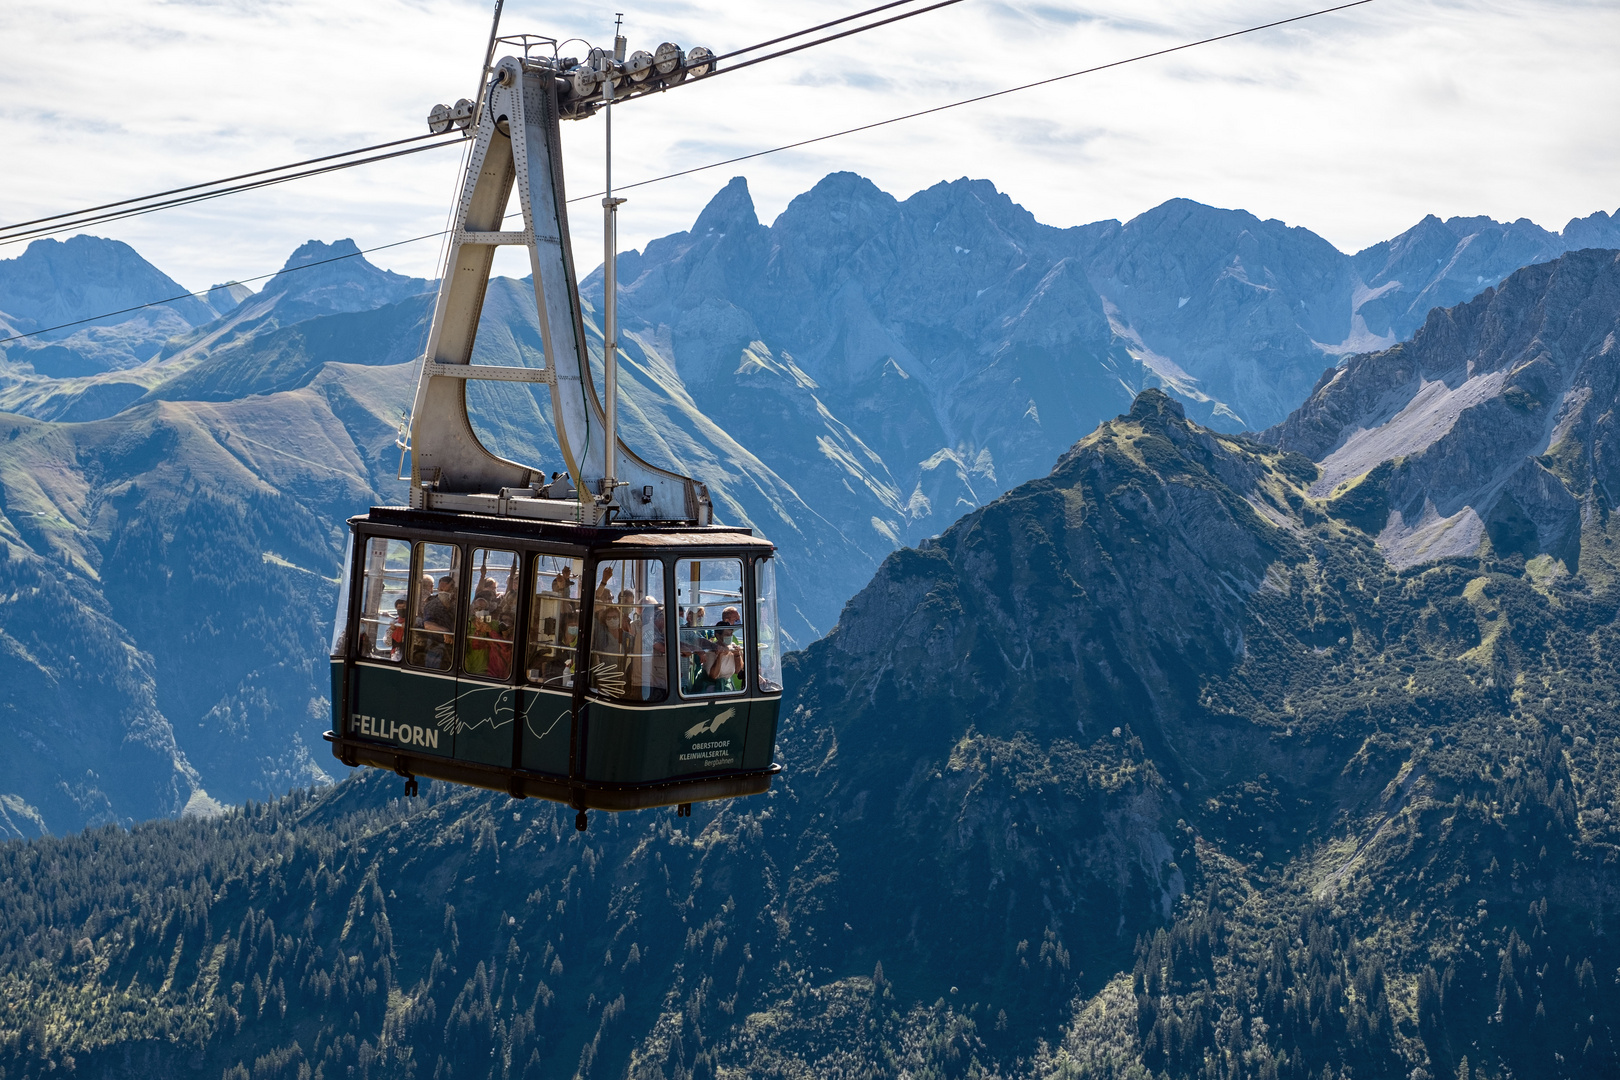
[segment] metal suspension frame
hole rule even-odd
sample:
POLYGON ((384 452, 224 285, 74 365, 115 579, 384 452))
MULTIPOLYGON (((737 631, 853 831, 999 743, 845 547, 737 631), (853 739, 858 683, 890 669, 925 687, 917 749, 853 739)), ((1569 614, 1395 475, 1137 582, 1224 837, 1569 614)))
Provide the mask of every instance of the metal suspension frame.
MULTIPOLYGON (((559 95, 567 86, 554 66, 508 56, 496 64, 484 96, 449 239, 449 257, 440 286, 411 416, 411 507, 589 524, 652 522, 712 525, 712 505, 705 484, 644 462, 616 434, 616 382, 610 357, 610 400, 605 407, 593 382, 569 234, 560 150, 559 95), (467 379, 548 384, 553 420, 570 485, 547 484, 545 470, 495 456, 477 438, 466 409, 467 379), (544 368, 472 365, 471 357, 496 247, 522 244, 528 251, 545 360, 544 368), (502 221, 514 184, 518 192, 524 229, 503 232, 502 221), (606 432, 614 430, 611 455, 606 432)), ((608 288, 616 287, 611 258, 604 274, 608 288)), ((615 351, 616 327, 607 327, 610 354, 615 351)))

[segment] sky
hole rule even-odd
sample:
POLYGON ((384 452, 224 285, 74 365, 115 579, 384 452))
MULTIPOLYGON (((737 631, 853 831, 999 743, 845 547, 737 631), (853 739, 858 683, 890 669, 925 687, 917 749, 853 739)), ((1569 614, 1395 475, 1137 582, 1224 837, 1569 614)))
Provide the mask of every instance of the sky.
MULTIPOLYGON (((765 223, 830 171, 853 170, 899 198, 959 176, 988 179, 1042 221, 1059 227, 1135 215, 1178 196, 1307 227, 1349 252, 1398 234, 1428 214, 1528 218, 1550 229, 1620 203, 1620 3, 1571 0, 1374 0, 1363 7, 632 190, 620 214, 621 250, 688 227, 710 197, 733 176, 744 175, 765 223)), ((79 0, 0 4, 0 222, 12 222, 416 134, 432 105, 475 94, 494 5, 466 0, 79 0)), ((625 184, 1309 11, 1331 0, 1103 0, 968 0, 894 25, 625 105, 614 113, 615 179, 625 184)), ((352 238, 364 248, 440 231, 459 180, 460 156, 448 148, 90 229, 126 242, 188 289, 270 273, 304 240, 352 238)), ((870 6, 876 0, 621 0, 619 5, 508 0, 500 29, 610 44, 614 11, 623 11, 631 50, 669 40, 725 52, 870 6)), ((585 195, 600 188, 604 129, 599 118, 563 124, 568 191, 585 195)), ((436 240, 378 250, 370 260, 405 274, 435 276, 436 240)), ((572 225, 580 269, 601 264, 600 210, 579 204, 572 225)), ((505 249, 497 271, 527 272, 517 252, 505 249)))

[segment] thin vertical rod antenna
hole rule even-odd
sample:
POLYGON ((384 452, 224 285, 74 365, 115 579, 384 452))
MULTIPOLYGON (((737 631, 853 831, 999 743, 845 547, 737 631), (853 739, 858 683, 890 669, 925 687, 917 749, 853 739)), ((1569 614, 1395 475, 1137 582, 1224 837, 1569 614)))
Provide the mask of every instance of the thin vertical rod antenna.
POLYGON ((607 67, 603 81, 605 133, 604 261, 603 279, 604 293, 604 373, 605 409, 603 498, 611 502, 616 495, 617 449, 617 352, 616 210, 622 199, 614 199, 612 192, 611 151, 612 141, 611 121, 614 77, 616 73, 620 22, 615 25, 615 47, 606 58, 607 67))

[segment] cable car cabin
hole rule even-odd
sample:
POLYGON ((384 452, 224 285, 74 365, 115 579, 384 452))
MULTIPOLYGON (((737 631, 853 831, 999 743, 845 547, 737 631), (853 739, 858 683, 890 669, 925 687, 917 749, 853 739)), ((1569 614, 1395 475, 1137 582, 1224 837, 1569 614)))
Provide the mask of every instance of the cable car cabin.
POLYGON ((528 50, 543 38, 517 37, 525 53, 491 65, 478 103, 465 102, 470 140, 413 404, 397 445, 410 461, 409 508, 377 508, 350 521, 351 542, 332 650, 333 752, 345 764, 390 769, 405 777, 408 796, 424 776, 568 803, 583 830, 588 809, 624 810, 669 804, 689 815, 691 802, 762 793, 770 787, 782 680, 772 544, 743 529, 716 527, 706 484, 643 460, 620 438, 617 421, 616 211, 623 199, 604 198, 603 393, 597 391, 570 244, 558 121, 611 108, 616 76, 528 50), (529 256, 544 367, 473 363, 473 350, 496 247, 521 244, 529 256), (498 456, 481 442, 467 404, 472 380, 548 389, 550 419, 564 474, 498 456), (520 207, 523 229, 503 228, 508 204, 520 207))
POLYGON ((424 776, 567 803, 579 810, 623 810, 715 799, 765 792, 777 770, 773 755, 782 684, 772 544, 738 528, 635 529, 525 523, 402 509, 377 508, 350 521, 353 540, 331 657, 334 729, 325 736, 343 763, 391 769, 409 780, 424 776))

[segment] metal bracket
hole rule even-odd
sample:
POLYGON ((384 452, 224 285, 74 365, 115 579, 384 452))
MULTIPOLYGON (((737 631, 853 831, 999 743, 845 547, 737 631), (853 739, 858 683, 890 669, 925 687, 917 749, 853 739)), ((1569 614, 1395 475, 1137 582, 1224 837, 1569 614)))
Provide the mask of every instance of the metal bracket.
MULTIPOLYGON (((408 439, 412 507, 595 524, 608 520, 710 523, 711 515, 695 480, 647 462, 625 446, 617 430, 617 384, 610 374, 604 402, 595 385, 569 235, 560 140, 559 71, 532 69, 522 59, 508 56, 492 67, 465 166, 445 263, 410 417, 408 439), (606 508, 559 500, 506 498, 495 493, 524 488, 531 475, 553 470, 499 456, 483 445, 469 415, 465 379, 546 386, 562 464, 577 491, 597 490, 605 480, 616 482, 604 492, 606 508), (498 246, 525 247, 530 267, 542 368, 472 364, 471 359, 498 246), (510 202, 522 213, 522 229, 503 229, 510 202)), ((671 45, 666 67, 684 73, 683 56, 671 45)))
POLYGON ((428 361, 424 363, 423 376, 429 378, 436 377, 457 379, 532 383, 556 385, 556 374, 551 368, 523 368, 506 366, 447 363, 428 361))
POLYGON ((533 241, 533 233, 526 231, 494 231, 490 232, 470 231, 461 231, 456 238, 456 243, 489 246, 526 246, 533 241))

